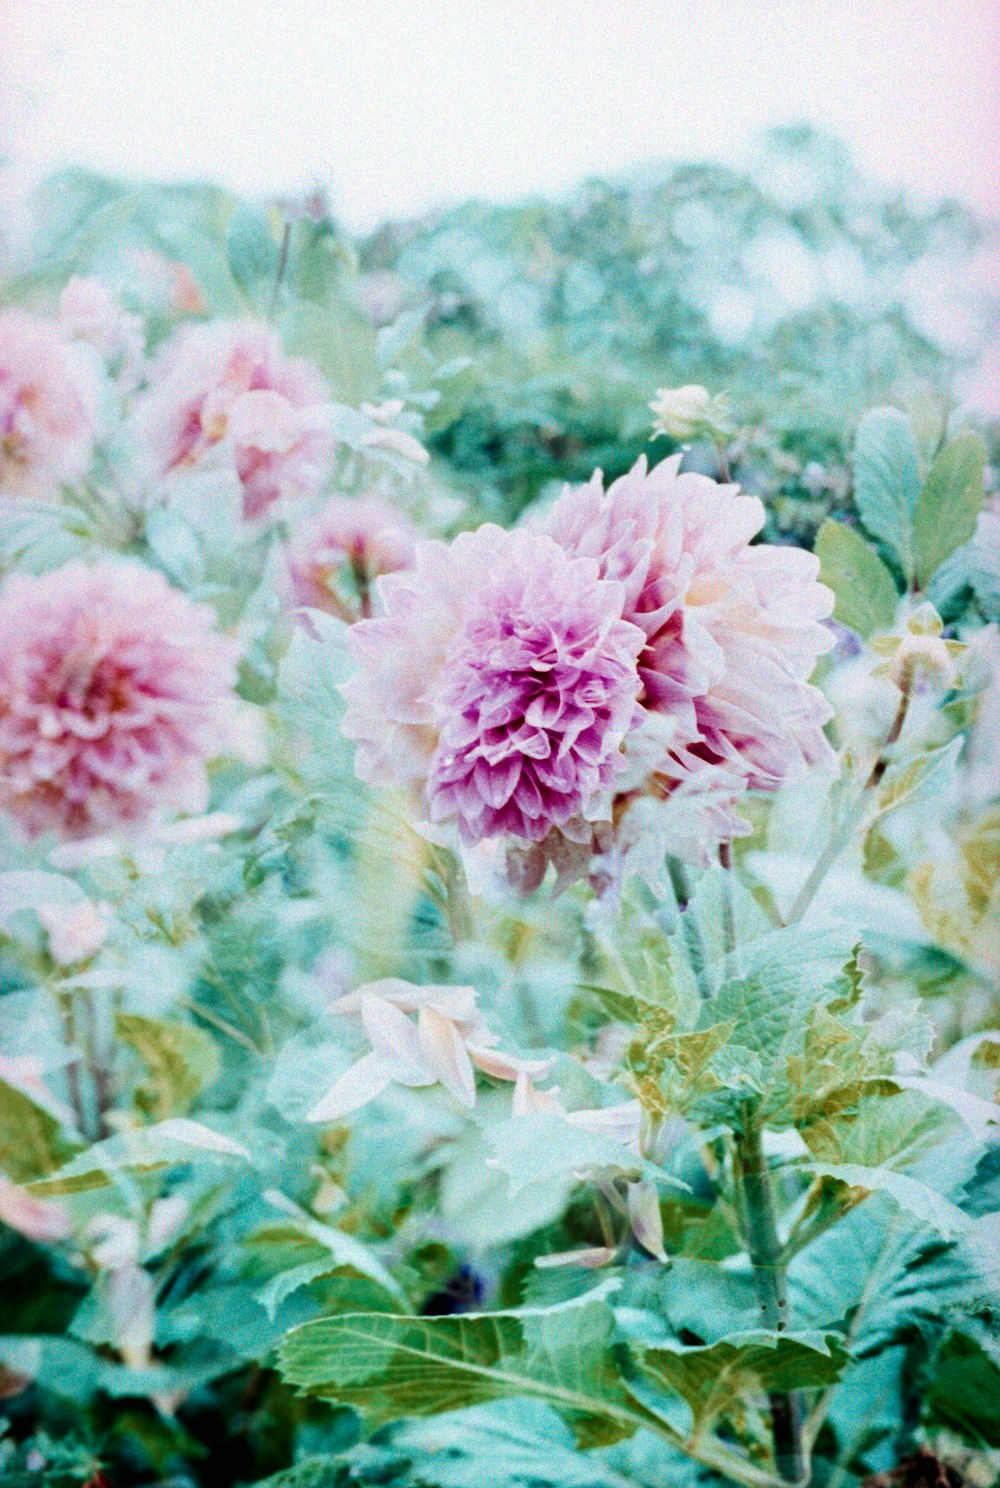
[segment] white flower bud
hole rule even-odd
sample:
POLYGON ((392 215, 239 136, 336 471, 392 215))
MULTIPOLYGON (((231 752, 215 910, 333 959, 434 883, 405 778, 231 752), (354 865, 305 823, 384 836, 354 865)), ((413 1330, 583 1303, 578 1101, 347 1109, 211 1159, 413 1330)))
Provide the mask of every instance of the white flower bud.
POLYGON ((649 406, 654 416, 654 437, 660 435, 680 441, 690 440, 711 427, 718 412, 715 401, 706 388, 700 385, 686 385, 675 389, 659 389, 649 406))

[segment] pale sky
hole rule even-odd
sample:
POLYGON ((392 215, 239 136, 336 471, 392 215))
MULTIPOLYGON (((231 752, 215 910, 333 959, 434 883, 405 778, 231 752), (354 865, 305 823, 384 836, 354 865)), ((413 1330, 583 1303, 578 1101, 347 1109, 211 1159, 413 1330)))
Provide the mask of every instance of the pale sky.
POLYGON ((713 157, 740 162, 755 134, 769 124, 805 119, 837 131, 871 173, 927 196, 951 194, 1000 212, 1000 9, 989 0, 220 0, 0 0, 0 144, 32 170, 70 163, 153 178, 207 177, 246 193, 271 194, 327 183, 338 211, 355 227, 473 194, 498 200, 568 186, 586 175, 664 157, 713 157))

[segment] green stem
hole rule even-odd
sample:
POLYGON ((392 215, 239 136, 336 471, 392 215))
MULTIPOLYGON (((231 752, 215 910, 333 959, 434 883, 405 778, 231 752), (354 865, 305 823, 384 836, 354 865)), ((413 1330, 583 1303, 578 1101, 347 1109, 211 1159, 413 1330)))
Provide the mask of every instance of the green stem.
MULTIPOLYGON (((759 1302, 762 1327, 772 1331, 783 1332, 787 1322, 787 1298, 786 1275, 777 1227, 774 1199, 759 1127, 751 1120, 735 1138, 736 1171, 746 1242, 753 1270, 754 1283, 759 1302)), ((798 1392, 773 1391, 769 1394, 775 1462, 782 1480, 796 1484, 806 1481, 808 1468, 803 1446, 801 1401, 798 1392)))
POLYGON ((826 846, 807 877, 793 903, 785 923, 796 924, 807 911, 827 874, 846 845, 854 829, 863 817, 871 793, 877 789, 890 762, 889 752, 900 736, 907 714, 911 695, 912 675, 907 671, 900 682, 901 694, 896 714, 873 766, 850 810, 841 821, 833 826, 826 846))
POLYGON ((291 231, 291 222, 286 220, 284 224, 274 282, 270 301, 268 318, 273 321, 277 311, 279 295, 287 266, 289 252, 291 231))

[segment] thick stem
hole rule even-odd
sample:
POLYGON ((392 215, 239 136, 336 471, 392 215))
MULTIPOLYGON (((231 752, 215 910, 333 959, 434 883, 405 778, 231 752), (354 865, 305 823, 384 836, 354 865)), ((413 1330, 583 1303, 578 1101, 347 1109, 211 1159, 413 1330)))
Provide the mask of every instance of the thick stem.
MULTIPOLYGON (((751 1121, 736 1138, 736 1167, 745 1235, 759 1303, 762 1326, 773 1331, 784 1331, 787 1320, 787 1295, 785 1270, 777 1227, 772 1187, 763 1151, 760 1131, 751 1121)), ((769 1394, 775 1461, 780 1476, 788 1482, 801 1483, 806 1480, 807 1467, 802 1438, 801 1403, 798 1392, 775 1392, 769 1394)))

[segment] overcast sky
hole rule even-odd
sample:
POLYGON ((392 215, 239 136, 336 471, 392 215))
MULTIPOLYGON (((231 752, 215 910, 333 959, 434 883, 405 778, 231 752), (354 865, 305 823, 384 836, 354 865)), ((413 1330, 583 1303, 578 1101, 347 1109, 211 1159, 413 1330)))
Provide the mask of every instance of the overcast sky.
POLYGON ((570 184, 585 175, 664 156, 740 158, 752 137, 767 124, 806 119, 839 132, 869 171, 926 195, 953 194, 998 211, 1000 9, 989 0, 400 0, 0 0, 0 126, 16 159, 38 169, 72 161, 132 175, 211 178, 248 193, 272 193, 326 182, 341 213, 356 227, 472 194, 502 199, 570 184))

